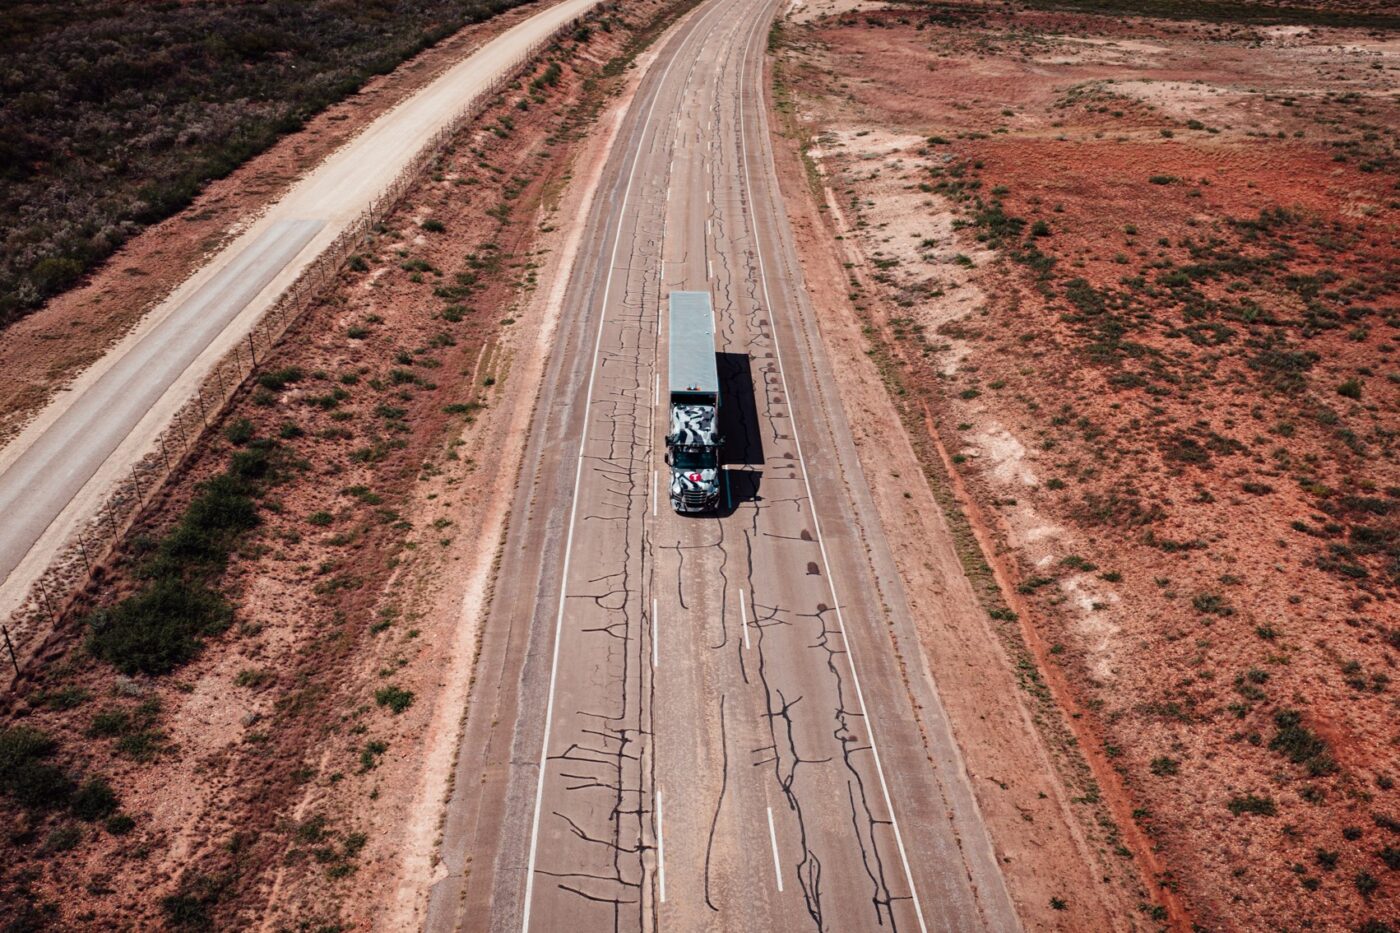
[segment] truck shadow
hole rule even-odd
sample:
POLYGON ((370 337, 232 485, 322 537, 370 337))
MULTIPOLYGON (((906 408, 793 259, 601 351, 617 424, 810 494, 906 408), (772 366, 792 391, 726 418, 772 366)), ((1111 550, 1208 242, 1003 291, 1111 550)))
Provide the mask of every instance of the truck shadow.
POLYGON ((721 515, 731 514, 740 502, 758 500, 762 473, 759 469, 765 462, 750 354, 718 352, 717 362, 722 394, 719 418, 719 429, 724 441, 720 453, 720 462, 725 465, 724 479, 728 489, 728 502, 721 500, 719 511, 721 515))

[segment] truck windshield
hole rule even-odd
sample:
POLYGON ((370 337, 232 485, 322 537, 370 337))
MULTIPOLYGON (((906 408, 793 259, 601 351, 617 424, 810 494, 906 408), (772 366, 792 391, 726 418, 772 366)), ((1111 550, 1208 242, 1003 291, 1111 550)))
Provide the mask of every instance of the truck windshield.
POLYGON ((672 468, 684 471, 713 470, 717 468, 717 454, 715 449, 711 447, 679 446, 672 449, 672 468))

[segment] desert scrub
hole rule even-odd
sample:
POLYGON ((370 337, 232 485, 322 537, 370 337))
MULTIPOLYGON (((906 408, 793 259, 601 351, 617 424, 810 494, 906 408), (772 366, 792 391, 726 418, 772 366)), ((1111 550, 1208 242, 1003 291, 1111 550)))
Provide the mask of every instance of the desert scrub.
POLYGON ((408 709, 414 703, 414 696, 413 692, 402 688, 396 685, 391 685, 380 689, 375 692, 375 698, 378 705, 389 708, 393 713, 398 714, 408 709))
POLYGON ((0 58, 7 64, 0 76, 0 328, 72 285, 137 231, 186 207, 208 181, 221 178, 332 103, 462 27, 518 5, 519 0, 382 0, 359 4, 290 0, 250 4, 221 1, 197 4, 137 5, 101 0, 60 0, 50 3, 8 4, 0 14, 0 58))
MULTIPOLYGON (((84 822, 92 822, 112 816, 119 808, 119 798, 106 779, 100 776, 90 776, 83 780, 63 764, 55 761, 59 748, 58 743, 43 731, 29 726, 16 726, 0 730, 0 794, 8 805, 26 810, 34 817, 66 811, 84 822)), ((80 834, 72 840, 75 845, 81 838, 80 834)))
POLYGON ((191 660, 201 649, 204 637, 224 631, 232 621, 234 609, 214 586, 238 540, 259 523, 255 498, 278 474, 280 449, 270 441, 250 441, 249 446, 232 454, 227 470, 204 482, 177 524, 155 547, 137 570, 145 585, 115 604, 95 610, 89 616, 88 651, 126 673, 165 674, 191 660))

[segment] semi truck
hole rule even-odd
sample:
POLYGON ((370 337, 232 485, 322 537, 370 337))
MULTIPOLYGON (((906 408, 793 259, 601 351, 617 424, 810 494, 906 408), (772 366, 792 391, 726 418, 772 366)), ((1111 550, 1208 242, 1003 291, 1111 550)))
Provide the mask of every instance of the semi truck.
POLYGON ((672 506, 677 513, 695 513, 713 511, 718 507, 720 492, 719 467, 719 420, 720 391, 716 359, 713 309, 709 292, 673 291, 669 296, 669 412, 665 459, 670 469, 669 495, 672 506))

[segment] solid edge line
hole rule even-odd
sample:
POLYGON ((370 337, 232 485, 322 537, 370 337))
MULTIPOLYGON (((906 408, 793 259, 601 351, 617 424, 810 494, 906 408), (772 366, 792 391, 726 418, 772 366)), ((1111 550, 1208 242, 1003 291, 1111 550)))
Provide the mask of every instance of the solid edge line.
MULTIPOLYGON (((836 618, 846 650, 846 657, 882 790, 921 933, 927 933, 927 928, 905 847, 878 751, 872 722, 867 710, 855 663, 854 649, 847 635, 833 571, 826 550, 795 417, 791 421, 792 432, 813 521, 815 535, 827 573, 827 582, 832 593, 836 618)), ((775 326, 755 208, 750 215, 750 223, 765 301, 765 309, 773 335, 774 352, 786 399, 791 399, 775 326)), ((749 154, 744 123, 744 97, 741 91, 738 99, 740 148, 745 157, 749 154)), ((755 205, 748 158, 743 158, 745 188, 751 205, 755 205)), ((745 48, 745 57, 747 62, 749 47, 745 48)), ((760 81, 759 94, 763 93, 760 81)))
MULTIPOLYGON (((541 809, 555 696, 568 577, 577 513, 585 444, 581 443, 576 467, 565 553, 561 571, 560 591, 552 656, 550 678, 531 829, 531 838, 526 870, 526 887, 522 915, 521 932, 529 931, 541 809)), ((588 424, 602 338, 607 318, 608 301, 620 243, 622 226, 643 148, 639 136, 622 203, 617 214, 614 244, 608 265, 585 402, 582 440, 586 441, 588 424)), ((662 88, 676 60, 674 55, 659 79, 645 118, 640 126, 644 136, 661 95, 662 88)))
POLYGON ((771 806, 767 808, 767 819, 771 844, 777 888, 779 893, 783 893, 783 884, 780 858, 771 806))
POLYGON ((657 829, 658 851, 658 890, 660 903, 665 903, 666 899, 665 876, 664 832, 662 801, 662 793, 658 787, 656 795, 657 829))
POLYGON ((750 649, 750 639, 749 639, 747 614, 745 608, 744 589, 739 589, 739 596, 742 627, 741 628, 744 646, 746 650, 750 649))

